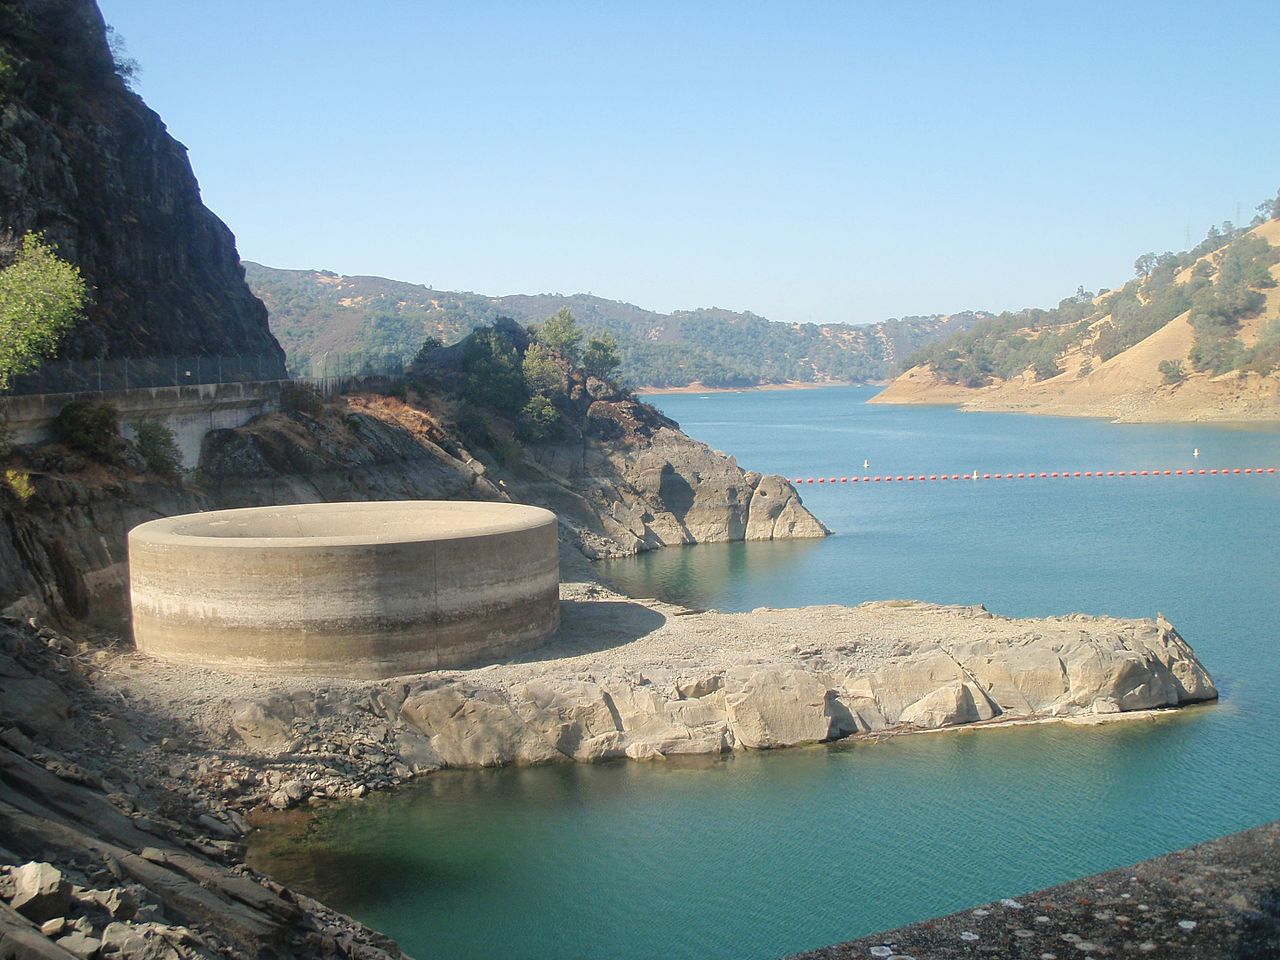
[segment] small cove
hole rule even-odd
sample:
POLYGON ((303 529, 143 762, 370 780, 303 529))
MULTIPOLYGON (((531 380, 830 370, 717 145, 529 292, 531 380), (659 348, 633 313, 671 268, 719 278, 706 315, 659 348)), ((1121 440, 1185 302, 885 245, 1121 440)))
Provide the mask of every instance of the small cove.
MULTIPOLYGON (((803 488, 806 503, 838 534, 826 541, 680 547, 600 567, 628 593, 724 610, 911 597, 940 602, 983 603, 1003 615, 1040 616, 1080 610, 1126 616, 1168 615, 1195 647, 1224 694, 1220 705, 1145 721, 1084 728, 1054 725, 892 739, 705 760, 440 773, 397 793, 327 810, 298 828, 271 830, 256 841, 254 863, 393 936, 413 955, 462 957, 773 957, 1128 862, 1280 816, 1280 748, 1277 744, 1280 618, 1280 478, 1206 477, 803 488)), ((748 468, 794 476, 848 475, 869 458, 872 472, 899 473, 1280 465, 1280 430, 1103 422, 865 405, 874 388, 839 388, 819 391, 663 396, 654 400, 693 436, 734 454, 748 468)))

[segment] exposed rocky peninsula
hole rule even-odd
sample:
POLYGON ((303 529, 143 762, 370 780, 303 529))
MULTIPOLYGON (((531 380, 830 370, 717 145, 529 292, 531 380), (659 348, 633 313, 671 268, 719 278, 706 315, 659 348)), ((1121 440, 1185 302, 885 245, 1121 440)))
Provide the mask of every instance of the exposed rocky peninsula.
POLYGON ((12 620, 0 625, 0 863, 0 951, 0 955, 157 957, 398 956, 394 943, 245 867, 243 841, 255 811, 361 797, 445 767, 574 762, 774 748, 859 736, 1049 719, 1084 721, 1214 699, 1217 690, 1193 652, 1168 622, 1080 616, 1012 621, 977 607, 948 607, 904 601, 723 614, 624 598, 594 583, 564 585, 562 628, 548 645, 507 663, 371 682, 233 675, 150 659, 110 636, 83 642, 12 620))

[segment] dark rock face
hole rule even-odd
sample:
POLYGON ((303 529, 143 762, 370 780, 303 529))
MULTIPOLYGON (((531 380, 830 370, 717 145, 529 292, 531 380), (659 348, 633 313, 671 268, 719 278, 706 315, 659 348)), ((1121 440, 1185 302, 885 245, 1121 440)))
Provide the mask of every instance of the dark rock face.
POLYGON ((116 75, 102 16, 93 0, 9 0, 0 7, 0 230, 18 236, 32 230, 42 231, 62 256, 79 266, 93 294, 85 318, 63 345, 64 359, 207 355, 265 355, 270 375, 284 375, 284 353, 268 330, 266 309, 247 287, 231 231, 204 206, 184 147, 168 134, 162 121, 116 75))

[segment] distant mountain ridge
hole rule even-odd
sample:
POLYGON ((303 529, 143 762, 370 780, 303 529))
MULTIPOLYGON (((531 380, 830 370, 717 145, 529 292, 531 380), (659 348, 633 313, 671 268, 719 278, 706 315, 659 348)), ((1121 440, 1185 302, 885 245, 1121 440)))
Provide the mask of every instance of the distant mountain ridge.
POLYGON ((862 382, 893 377, 902 358, 945 335, 969 328, 987 315, 975 312, 894 319, 866 325, 781 323, 750 313, 711 308, 662 314, 628 303, 582 294, 567 296, 546 294, 493 297, 464 292, 440 291, 416 284, 368 276, 344 276, 327 271, 277 269, 246 261, 244 265, 249 286, 268 307, 272 330, 287 352, 291 369, 301 372, 326 353, 378 352, 412 357, 428 336, 453 344, 476 328, 504 315, 522 324, 538 323, 567 306, 582 326, 609 331, 618 339, 624 380, 645 387, 743 387, 794 382, 862 382))

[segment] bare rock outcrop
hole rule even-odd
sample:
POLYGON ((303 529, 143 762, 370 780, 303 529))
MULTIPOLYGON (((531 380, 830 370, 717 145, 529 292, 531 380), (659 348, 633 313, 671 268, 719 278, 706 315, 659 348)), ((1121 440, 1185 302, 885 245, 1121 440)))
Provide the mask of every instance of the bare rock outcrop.
MULTIPOLYGON (((329 681, 322 696, 281 677, 276 688, 233 701, 204 721, 215 740, 229 710, 232 747, 276 771, 262 780, 257 799, 285 808, 309 796, 340 796, 434 769, 720 753, 737 749, 767 749, 867 735, 983 724, 1058 719, 1095 721, 1113 714, 1166 708, 1217 698, 1211 678, 1169 622, 1081 616, 1018 621, 993 615, 980 607, 950 607, 903 601, 731 614, 697 613, 646 601, 627 601, 592 585, 567 585, 561 631, 548 647, 519 660, 477 669, 429 674, 376 684, 329 681), (332 764, 321 782, 307 776, 309 756, 361 757, 368 765, 332 764), (291 797, 280 788, 293 780, 305 785, 304 796, 291 797)), ((180 702, 190 688, 209 682, 170 664, 148 695, 155 703, 180 702)))

